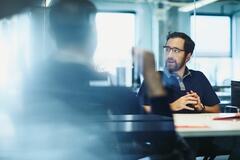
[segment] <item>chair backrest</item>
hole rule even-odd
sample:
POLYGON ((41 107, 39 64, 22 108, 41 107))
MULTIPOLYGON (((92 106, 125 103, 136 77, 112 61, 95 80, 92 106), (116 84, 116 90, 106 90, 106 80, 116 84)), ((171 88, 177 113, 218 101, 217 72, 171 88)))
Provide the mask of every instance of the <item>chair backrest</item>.
POLYGON ((231 105, 240 107, 240 81, 231 81, 231 105))

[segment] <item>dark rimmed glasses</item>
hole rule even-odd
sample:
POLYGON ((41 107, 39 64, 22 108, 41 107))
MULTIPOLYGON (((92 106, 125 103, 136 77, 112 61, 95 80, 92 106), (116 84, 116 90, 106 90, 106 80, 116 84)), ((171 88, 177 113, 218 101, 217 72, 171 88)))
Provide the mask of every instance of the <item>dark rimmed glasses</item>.
POLYGON ((173 48, 169 46, 163 46, 164 50, 166 53, 170 53, 171 52, 176 54, 181 52, 184 51, 185 51, 185 50, 174 47, 173 48))

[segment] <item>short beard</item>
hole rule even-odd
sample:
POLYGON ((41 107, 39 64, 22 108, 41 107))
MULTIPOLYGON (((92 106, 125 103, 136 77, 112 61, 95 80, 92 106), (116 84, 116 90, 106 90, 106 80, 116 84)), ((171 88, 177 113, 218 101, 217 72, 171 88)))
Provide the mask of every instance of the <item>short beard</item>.
POLYGON ((173 68, 168 67, 166 63, 166 65, 169 72, 172 73, 177 71, 181 68, 180 67, 177 63, 175 63, 175 67, 173 68))
POLYGON ((175 61, 174 64, 175 67, 173 68, 169 68, 167 64, 167 62, 166 60, 165 66, 168 70, 170 73, 177 72, 178 71, 185 65, 186 57, 184 57, 184 58, 178 65, 175 61))

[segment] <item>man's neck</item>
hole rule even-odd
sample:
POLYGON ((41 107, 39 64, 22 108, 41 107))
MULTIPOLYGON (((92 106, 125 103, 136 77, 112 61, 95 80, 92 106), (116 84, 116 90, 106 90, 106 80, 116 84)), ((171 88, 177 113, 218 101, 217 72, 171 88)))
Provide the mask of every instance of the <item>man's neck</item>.
POLYGON ((179 70, 175 72, 179 77, 183 78, 185 72, 186 66, 184 64, 184 66, 179 69, 179 70))

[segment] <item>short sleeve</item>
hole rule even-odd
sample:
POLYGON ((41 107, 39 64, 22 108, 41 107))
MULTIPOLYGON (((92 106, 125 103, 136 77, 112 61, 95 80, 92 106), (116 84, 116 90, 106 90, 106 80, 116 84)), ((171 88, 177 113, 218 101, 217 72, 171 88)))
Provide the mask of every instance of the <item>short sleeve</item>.
POLYGON ((201 100, 204 105, 210 106, 215 105, 220 103, 220 101, 218 97, 212 87, 210 83, 206 77, 202 72, 199 72, 201 81, 198 81, 202 83, 202 85, 201 85, 203 89, 201 100))

